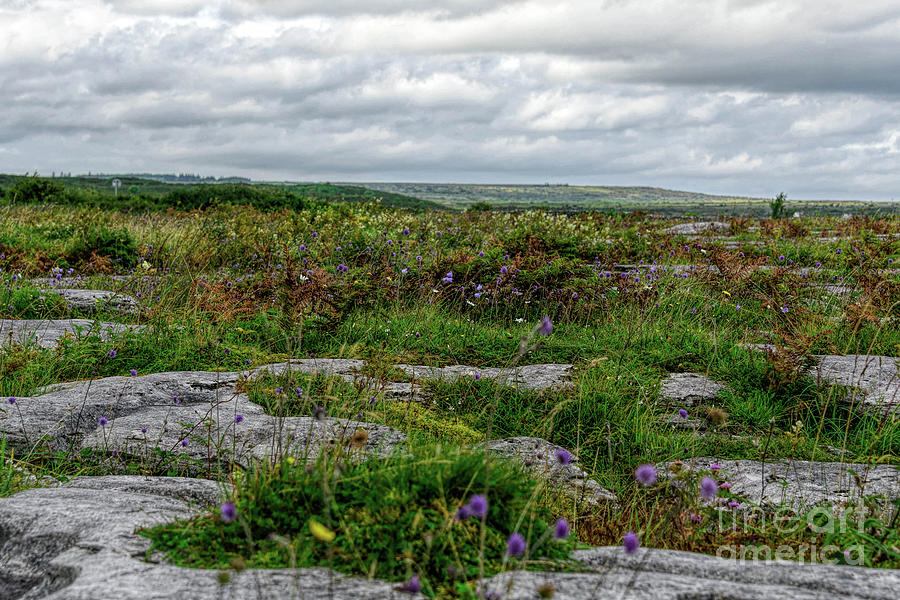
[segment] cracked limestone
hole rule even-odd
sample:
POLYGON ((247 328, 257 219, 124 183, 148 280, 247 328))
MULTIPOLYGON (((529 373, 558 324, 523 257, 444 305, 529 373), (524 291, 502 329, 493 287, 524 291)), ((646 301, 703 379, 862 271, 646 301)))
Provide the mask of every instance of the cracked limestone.
POLYGON ((500 457, 517 459, 536 475, 547 480, 573 499, 591 504, 597 504, 616 501, 616 496, 588 477, 586 472, 580 467, 578 457, 561 447, 540 438, 528 437, 513 437, 503 439, 493 440, 479 446, 500 457), (560 451, 569 457, 568 463, 559 459, 560 451))
POLYGON ((827 382, 836 385, 852 387, 860 391, 840 397, 843 401, 860 405, 868 409, 884 413, 896 411, 900 400, 900 377, 897 366, 897 358, 885 356, 869 355, 815 355, 818 364, 809 371, 818 383, 827 382))
POLYGON ((79 289, 69 288, 51 288, 45 291, 56 294, 62 297, 68 306, 86 313, 91 313, 103 310, 125 314, 134 314, 139 312, 139 304, 137 299, 133 296, 102 290, 79 289))
POLYGON ((496 576, 484 584, 485 590, 502 594, 503 600, 529 600, 539 597, 538 589, 553 589, 553 600, 710 600, 714 599, 731 600, 895 600, 900 586, 900 571, 786 561, 738 560, 728 556, 718 557, 671 550, 639 549, 632 555, 626 555, 620 547, 601 547, 574 552, 573 558, 582 561, 589 571, 582 573, 545 573, 530 571, 516 571, 496 576))
POLYGON ((679 407, 688 407, 714 401, 718 395, 726 386, 709 378, 704 375, 696 373, 670 373, 660 384, 660 398, 679 407))
POLYGON ((708 471, 713 463, 722 466, 719 477, 731 484, 730 492, 754 504, 795 509, 799 510, 823 503, 842 506, 853 503, 864 495, 884 495, 888 500, 900 497, 900 467, 889 465, 872 465, 832 462, 813 462, 784 459, 773 459, 765 462, 750 460, 721 460, 705 457, 683 462, 683 468, 691 468, 698 471, 708 471))
POLYGON ((25 346, 33 344, 45 348, 54 348, 62 338, 72 337, 77 338, 96 333, 104 340, 115 334, 120 334, 130 330, 140 330, 142 327, 109 322, 102 322, 85 319, 33 320, 20 320, 0 319, 0 345, 15 343, 25 346))

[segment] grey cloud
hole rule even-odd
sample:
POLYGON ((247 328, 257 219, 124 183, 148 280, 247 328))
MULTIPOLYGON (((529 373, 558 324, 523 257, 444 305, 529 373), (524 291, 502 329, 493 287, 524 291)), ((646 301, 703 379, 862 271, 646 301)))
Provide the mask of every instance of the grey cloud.
MULTIPOLYGON (((703 12, 673 2, 652 18, 640 19, 643 2, 450 2, 435 12, 426 2, 377 1, 356 12, 350 2, 166 2, 147 0, 93 6, 110 20, 85 36, 53 35, 67 24, 47 22, 48 48, 0 48, 0 170, 113 171, 186 170, 276 179, 383 180, 594 183, 655 185, 732 194, 883 198, 900 195, 900 82, 900 30, 889 27, 899 10, 888 1, 854 8, 797 1, 774 4, 747 0, 724 2, 709 25, 695 22, 703 12)), ((37 10, 37 0, 16 10, 37 10)))

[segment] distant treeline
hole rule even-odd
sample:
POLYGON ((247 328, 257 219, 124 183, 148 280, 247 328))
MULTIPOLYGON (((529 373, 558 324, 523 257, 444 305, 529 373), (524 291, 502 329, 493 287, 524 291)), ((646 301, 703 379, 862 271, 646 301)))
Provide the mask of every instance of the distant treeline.
POLYGON ((173 208, 177 210, 201 210, 224 204, 250 205, 263 210, 302 209, 316 203, 353 202, 374 202, 384 206, 414 209, 441 208, 436 203, 395 193, 377 191, 361 187, 326 184, 281 185, 237 183, 172 183, 132 176, 47 178, 34 176, 0 175, 0 202, 37 204, 54 203, 73 205, 96 205, 115 209, 144 211, 173 208), (113 179, 119 179, 120 184, 117 195, 112 186, 113 179))

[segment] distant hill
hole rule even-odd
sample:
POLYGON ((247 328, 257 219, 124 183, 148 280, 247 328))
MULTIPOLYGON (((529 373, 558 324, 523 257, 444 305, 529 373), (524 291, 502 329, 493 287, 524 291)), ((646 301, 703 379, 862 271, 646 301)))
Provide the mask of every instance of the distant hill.
POLYGON ((0 200, 31 203, 56 202, 71 204, 99 204, 109 207, 143 210, 172 207, 184 210, 207 208, 217 203, 248 204, 264 209, 299 208, 306 202, 374 202, 386 207, 418 210, 441 207, 438 203, 391 192, 382 192, 355 185, 335 185, 327 183, 292 184, 252 183, 231 177, 217 179, 188 175, 169 176, 138 174, 112 174, 51 178, 0 174, 0 200), (117 195, 111 184, 116 178, 120 183, 117 195))
POLYGON ((438 184, 422 183, 361 183, 365 187, 379 191, 402 194, 441 203, 447 206, 457 207, 477 202, 488 202, 498 207, 552 205, 577 206, 583 209, 612 207, 618 205, 640 205, 653 206, 674 203, 741 203, 766 201, 770 199, 735 196, 720 196, 650 187, 598 186, 543 185, 438 184))
MULTIPOLYGON (((474 205, 502 210, 538 208, 560 212, 600 211, 619 212, 646 211, 665 216, 698 216, 709 217, 737 215, 763 217, 770 215, 769 198, 734 196, 721 196, 651 187, 601 186, 572 186, 564 184, 525 185, 452 184, 434 183, 360 183, 366 188, 413 197, 438 203, 446 208, 465 209, 474 205)), ((851 201, 816 200, 790 201, 785 205, 789 215, 797 211, 804 214, 837 215, 848 213, 881 214, 900 214, 900 204, 851 201)))

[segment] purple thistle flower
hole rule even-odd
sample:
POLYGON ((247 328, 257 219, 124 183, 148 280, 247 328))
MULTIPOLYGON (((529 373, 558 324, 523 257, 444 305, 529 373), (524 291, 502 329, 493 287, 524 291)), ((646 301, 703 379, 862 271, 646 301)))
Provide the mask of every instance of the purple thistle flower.
POLYGON ((554 539, 559 540, 565 539, 569 536, 570 530, 569 525, 565 519, 561 518, 557 520, 554 530, 554 539))
POLYGON ((719 464, 715 463, 710 465, 710 469, 714 471, 719 470, 723 469, 722 468, 719 464))
POLYGON ((237 423, 241 423, 244 419, 243 415, 241 414, 236 414, 234 418, 234 422, 237 423))
POLYGON ((188 445, 188 440, 186 439, 182 439, 181 442, 182 447, 187 447, 188 445))
POLYGON ((105 426, 108 422, 108 420, 104 417, 100 417, 98 420, 98 424, 101 426, 105 426))
POLYGON ((650 464, 642 464, 635 471, 635 479, 641 484, 645 486, 651 485, 657 481, 657 472, 655 467, 650 464))
POLYGON ((518 557, 522 555, 526 548, 526 542, 522 535, 516 532, 511 535, 508 539, 506 553, 509 557, 518 557))
POLYGON ((504 275, 508 273, 508 269, 506 266, 502 266, 500 270, 500 273, 504 275))
POLYGON ((131 369, 130 371, 130 375, 133 377, 137 376, 137 373, 135 369, 131 369))
POLYGON ((537 331, 540 335, 550 335, 553 329, 553 325, 549 317, 545 316, 541 320, 539 327, 537 331))
POLYGON ((716 481, 711 477, 707 476, 702 479, 700 485, 700 496, 705 500, 711 500, 717 496, 718 492, 718 486, 716 481))
POLYGON ((397 588, 398 591, 400 591, 412 594, 418 594, 421 590, 421 584, 418 576, 412 576, 409 580, 402 585, 397 588))
POLYGON ((736 501, 733 500, 728 503, 728 506, 734 508, 740 506, 740 502, 736 501))
POLYGON ((467 519, 472 516, 471 509, 468 505, 460 506, 455 517, 455 521, 463 521, 467 519))
POLYGON ((640 545, 639 537, 633 532, 629 532, 624 535, 623 541, 623 547, 626 554, 632 554, 636 552, 640 545))
POLYGON ((687 419, 688 417, 688 412, 683 408, 678 410, 678 412, 679 416, 683 419, 687 419))
POLYGON ((16 403, 16 398, 14 397, 9 397, 8 401, 10 405, 12 405, 16 403))
POLYGON ((560 448, 555 451, 555 455, 558 463, 563 466, 567 465, 571 462, 572 456, 570 452, 565 449, 560 448))
POLYGON ((237 517, 237 512, 235 503, 231 502, 226 502, 221 505, 220 513, 222 521, 229 523, 234 521, 237 517))
POLYGON ((142 434, 146 434, 147 433, 147 429, 146 427, 142 427, 141 430, 142 434))
POLYGON ((468 505, 471 515, 480 518, 484 517, 487 511, 488 503, 485 495, 475 495, 470 500, 468 505))

